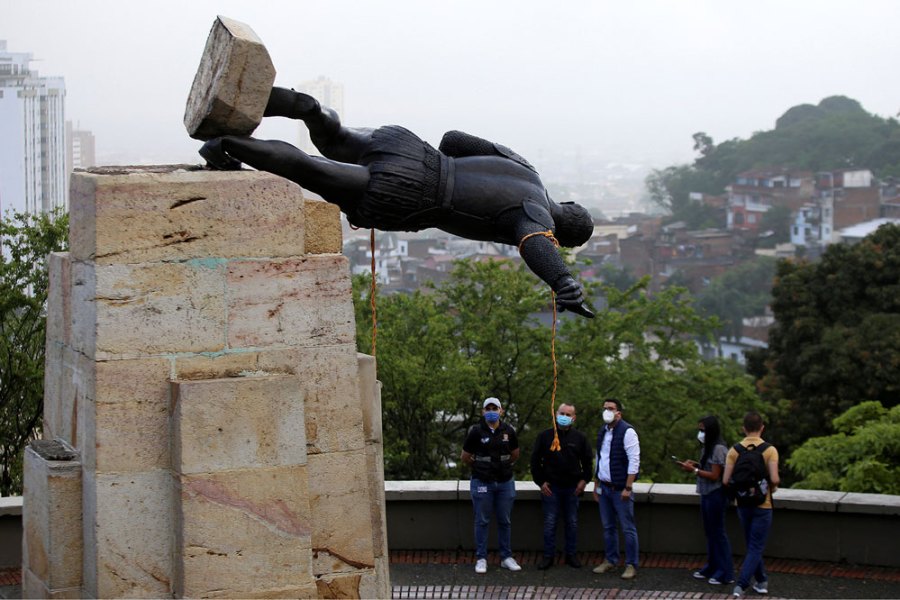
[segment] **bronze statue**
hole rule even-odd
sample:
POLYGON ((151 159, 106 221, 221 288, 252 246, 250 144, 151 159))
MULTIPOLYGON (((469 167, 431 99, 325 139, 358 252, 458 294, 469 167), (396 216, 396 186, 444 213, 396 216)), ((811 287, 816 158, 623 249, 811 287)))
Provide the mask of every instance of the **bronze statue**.
POLYGON ((199 152, 213 169, 239 169, 242 163, 286 178, 338 205, 353 226, 391 231, 416 231, 432 227, 469 239, 517 245, 526 265, 556 292, 557 307, 589 318, 595 316, 584 302, 583 288, 570 274, 555 247, 553 237, 563 246, 574 247, 585 243, 594 231, 591 217, 583 207, 574 203, 556 203, 549 197, 535 169, 525 159, 504 146, 458 131, 446 132, 437 150, 405 128, 392 125, 375 129, 343 127, 336 112, 322 105, 309 95, 274 86, 263 116, 278 116, 303 120, 310 132, 310 138, 325 158, 312 156, 283 141, 228 135, 207 140, 199 152))

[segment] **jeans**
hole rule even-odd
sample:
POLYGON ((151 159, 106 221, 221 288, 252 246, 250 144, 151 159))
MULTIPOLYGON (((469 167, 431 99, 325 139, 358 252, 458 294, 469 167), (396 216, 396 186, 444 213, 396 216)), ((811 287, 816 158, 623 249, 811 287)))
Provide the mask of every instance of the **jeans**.
POLYGON ((634 506, 633 495, 626 500, 621 499, 621 490, 616 491, 609 487, 600 484, 599 509, 604 531, 604 543, 606 560, 616 565, 619 560, 619 538, 617 528, 617 520, 621 525, 625 539, 626 563, 638 567, 638 558, 639 552, 637 531, 634 516, 634 506))
POLYGON ((544 548, 543 552, 545 557, 551 557, 555 555, 555 542, 557 523, 560 517, 563 518, 565 537, 565 552, 567 556, 577 554, 577 514, 579 499, 575 492, 575 486, 560 486, 549 484, 553 495, 549 497, 541 495, 543 518, 543 534, 544 548))
POLYGON ((731 547, 725 529, 725 517, 727 502, 724 488, 720 487, 713 491, 700 497, 701 515, 707 543, 707 564, 701 569, 701 573, 724 583, 732 582, 735 577, 731 547))
POLYGON ((763 553, 773 518, 773 510, 756 507, 737 507, 738 515, 743 528, 747 547, 745 557, 736 584, 745 589, 750 585, 752 578, 759 582, 765 582, 768 578, 763 563, 763 553))
POLYGON ((514 478, 504 482, 486 482, 472 477, 470 484, 470 490, 475 516, 474 529, 476 548, 476 558, 481 559, 487 559, 487 550, 488 530, 492 512, 496 515, 499 548, 501 560, 512 556, 511 545, 511 511, 516 494, 514 478))

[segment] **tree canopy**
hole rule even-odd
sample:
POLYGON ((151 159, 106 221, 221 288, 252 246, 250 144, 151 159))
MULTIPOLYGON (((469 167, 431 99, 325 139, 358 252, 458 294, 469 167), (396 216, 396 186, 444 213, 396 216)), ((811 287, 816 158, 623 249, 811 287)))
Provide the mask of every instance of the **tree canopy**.
POLYGON ((833 435, 811 438, 796 449, 788 460, 788 465, 803 478, 792 487, 801 488, 869 493, 900 494, 900 405, 886 410, 879 402, 867 401, 852 407, 832 421, 833 435))
POLYGON ((772 308, 776 321, 770 332, 768 349, 756 362, 759 388, 765 399, 777 408, 778 438, 788 451, 810 437, 831 433, 833 419, 864 400, 878 401, 886 408, 894 408, 900 399, 900 246, 900 226, 885 225, 856 245, 831 245, 818 263, 780 261, 778 265, 773 290, 772 308))
POLYGON ((47 256, 50 252, 64 250, 67 241, 68 217, 57 213, 47 215, 9 214, 0 223, 0 238, 2 245, 0 256, 0 495, 21 494, 23 449, 39 430, 42 416, 46 318, 45 307, 48 287, 47 256))
MULTIPOLYGON (((551 397, 550 325, 540 320, 541 310, 549 309, 549 292, 529 272, 508 263, 458 261, 448 282, 440 287, 406 296, 396 295, 378 297, 378 370, 382 393, 386 477, 398 479, 456 478, 469 473, 456 465, 465 431, 480 418, 482 400, 488 395, 501 398, 509 421, 519 433, 523 456, 517 465, 517 477, 528 478, 528 457, 538 432, 552 426, 551 397)), ((660 481, 684 479, 668 458, 672 454, 691 458, 696 452, 695 431, 699 418, 711 413, 721 417, 725 432, 736 432, 745 410, 761 407, 748 377, 730 364, 702 361, 692 337, 708 333, 711 322, 698 316, 682 290, 670 289, 652 297, 646 294, 646 278, 623 292, 611 286, 591 291, 605 294, 609 308, 590 320, 561 314, 557 341, 558 385, 556 401, 575 404, 578 416, 576 425, 593 442, 601 422, 602 398, 617 397, 625 403, 625 418, 636 427, 642 442, 642 479, 660 481)), ((368 278, 362 277, 355 280, 359 350, 369 351, 371 344, 371 316, 367 298, 368 278)))

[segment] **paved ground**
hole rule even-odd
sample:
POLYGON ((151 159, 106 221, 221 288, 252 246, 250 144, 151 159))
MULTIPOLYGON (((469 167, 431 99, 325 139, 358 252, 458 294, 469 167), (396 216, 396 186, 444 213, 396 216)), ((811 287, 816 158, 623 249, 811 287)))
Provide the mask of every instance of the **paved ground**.
MULTIPOLYGON (((474 558, 471 552, 415 552, 393 551, 391 555, 391 578, 393 598, 506 598, 514 599, 549 598, 730 598, 731 586, 713 586, 691 578, 691 572, 702 564, 702 557, 679 555, 642 555, 638 577, 631 581, 623 581, 617 574, 595 575, 590 569, 603 558, 599 553, 583 553, 579 556, 586 566, 576 570, 561 563, 545 571, 536 570, 539 553, 520 553, 516 555, 524 570, 514 573, 500 568, 498 556, 490 556, 488 574, 474 574, 474 558)), ((770 573, 769 590, 771 598, 900 598, 900 570, 802 561, 766 561, 770 573)), ((0 572, 0 598, 21 598, 20 571, 13 569, 0 572)), ((749 591, 747 598, 761 598, 759 594, 749 591)))
MULTIPOLYGON (((603 560, 600 553, 578 554, 585 566, 577 570, 560 563, 545 572, 535 569, 541 557, 538 553, 520 553, 516 555, 524 570, 515 573, 500 568, 498 556, 490 556, 488 574, 481 575, 474 573, 474 556, 469 552, 396 552, 391 552, 391 580, 394 598, 728 598, 734 586, 714 586, 692 578, 691 573, 702 565, 703 557, 679 555, 642 555, 638 577, 631 581, 623 581, 617 574, 594 575, 590 568, 603 560)), ((800 561, 766 561, 769 572, 769 595, 775 598, 900 598, 900 570, 800 561)), ((746 598, 763 598, 751 590, 746 598)))

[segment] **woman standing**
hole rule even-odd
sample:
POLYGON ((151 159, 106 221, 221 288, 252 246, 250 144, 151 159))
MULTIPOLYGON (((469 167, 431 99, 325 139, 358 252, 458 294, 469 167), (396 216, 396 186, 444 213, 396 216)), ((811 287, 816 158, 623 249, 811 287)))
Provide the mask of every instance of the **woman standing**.
POLYGON ((693 472, 697 478, 696 490, 701 495, 701 513, 704 530, 707 540, 707 564, 692 575, 698 579, 705 579, 712 585, 728 584, 734 582, 734 569, 730 545, 725 529, 725 510, 728 503, 723 486, 722 477, 728 449, 722 438, 718 419, 714 416, 708 416, 699 421, 697 438, 702 446, 700 461, 687 460, 679 463, 684 471, 693 472))

